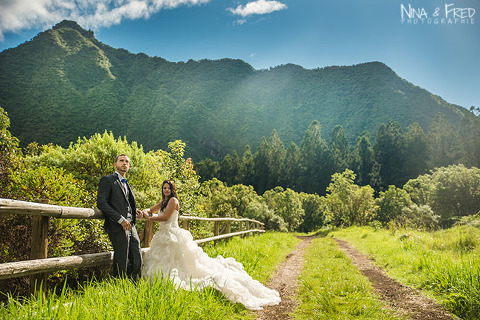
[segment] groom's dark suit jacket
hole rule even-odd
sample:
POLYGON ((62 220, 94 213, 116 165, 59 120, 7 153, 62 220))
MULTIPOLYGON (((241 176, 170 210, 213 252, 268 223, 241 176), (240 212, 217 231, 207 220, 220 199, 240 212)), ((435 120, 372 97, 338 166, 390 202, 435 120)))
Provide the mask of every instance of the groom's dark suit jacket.
POLYGON ((126 219, 130 206, 131 212, 131 224, 134 225, 136 220, 136 205, 134 196, 130 188, 128 186, 128 198, 124 193, 123 188, 117 174, 114 174, 102 177, 99 183, 97 198, 97 207, 103 212, 105 219, 104 228, 107 233, 123 232, 124 231, 122 227, 118 222, 121 215, 126 219))

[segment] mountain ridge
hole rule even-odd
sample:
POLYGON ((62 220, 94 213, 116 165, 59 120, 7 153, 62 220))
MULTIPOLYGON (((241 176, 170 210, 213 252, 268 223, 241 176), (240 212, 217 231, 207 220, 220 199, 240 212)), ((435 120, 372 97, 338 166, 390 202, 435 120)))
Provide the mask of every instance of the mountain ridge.
POLYGON ((283 141, 299 143, 305 130, 313 120, 321 121, 324 139, 329 136, 335 125, 341 124, 352 142, 364 129, 374 136, 380 124, 391 118, 405 128, 416 120, 425 131, 436 113, 441 112, 453 123, 458 124, 462 116, 468 113, 467 109, 451 104, 398 76, 390 67, 379 61, 361 63, 353 66, 332 66, 308 70, 296 64, 286 64, 267 69, 256 70, 243 60, 230 59, 171 62, 159 57, 150 57, 143 53, 133 54, 124 49, 117 49, 98 41, 92 31, 86 31, 73 21, 62 21, 51 29, 42 32, 29 41, 0 53, 0 104, 9 114, 11 121, 11 131, 24 145, 33 141, 66 145, 78 138, 107 130, 143 145, 146 150, 164 149, 169 141, 180 139, 187 143, 187 153, 199 160, 204 157, 219 158, 235 149, 241 152, 247 144, 254 148, 259 144, 262 136, 269 136, 274 129, 278 131, 283 141))

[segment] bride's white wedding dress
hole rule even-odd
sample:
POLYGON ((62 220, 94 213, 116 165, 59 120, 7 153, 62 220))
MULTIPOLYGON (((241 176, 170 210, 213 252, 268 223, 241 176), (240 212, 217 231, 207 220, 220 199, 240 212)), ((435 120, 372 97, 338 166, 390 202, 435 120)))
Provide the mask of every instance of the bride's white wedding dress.
POLYGON ((143 273, 143 277, 169 276, 177 287, 187 290, 202 289, 206 287, 213 287, 221 292, 233 303, 242 303, 247 309, 256 310, 261 310, 263 306, 280 304, 281 299, 277 291, 267 288, 258 281, 253 279, 244 269, 242 264, 231 258, 224 258, 220 256, 213 258, 209 257, 194 241, 190 232, 179 227, 178 222, 178 211, 174 211, 168 220, 159 224, 159 229, 155 234, 150 244, 150 250, 145 254, 143 273))

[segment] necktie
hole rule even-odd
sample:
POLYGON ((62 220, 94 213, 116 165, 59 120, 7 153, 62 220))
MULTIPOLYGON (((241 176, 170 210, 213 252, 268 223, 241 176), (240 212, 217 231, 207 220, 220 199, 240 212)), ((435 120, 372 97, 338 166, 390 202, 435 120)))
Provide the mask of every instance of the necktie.
POLYGON ((122 182, 123 188, 125 192, 125 194, 128 194, 128 189, 127 184, 128 180, 124 178, 123 177, 120 181, 122 182))

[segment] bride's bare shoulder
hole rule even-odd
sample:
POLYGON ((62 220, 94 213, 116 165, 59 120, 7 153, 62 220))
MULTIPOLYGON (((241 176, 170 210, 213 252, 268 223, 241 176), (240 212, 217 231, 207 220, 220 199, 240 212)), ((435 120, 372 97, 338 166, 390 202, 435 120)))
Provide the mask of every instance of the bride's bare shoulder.
POLYGON ((167 209, 168 207, 178 210, 179 208, 179 202, 177 198, 173 197, 169 199, 167 205, 167 209))

